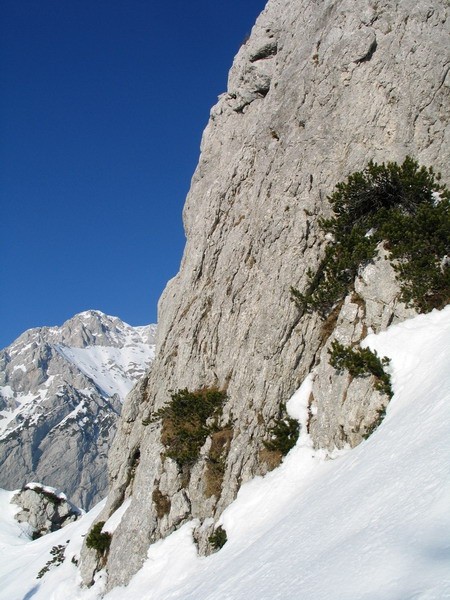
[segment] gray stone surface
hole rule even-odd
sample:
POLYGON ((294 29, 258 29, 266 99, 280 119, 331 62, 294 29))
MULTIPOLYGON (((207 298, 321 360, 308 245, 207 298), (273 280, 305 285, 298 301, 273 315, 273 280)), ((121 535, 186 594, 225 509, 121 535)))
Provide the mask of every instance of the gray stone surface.
POLYGON ((309 429, 316 447, 331 450, 349 445, 353 447, 360 443, 370 432, 379 419, 379 413, 385 409, 389 400, 387 396, 374 390, 374 377, 352 378, 348 372, 339 373, 329 363, 329 352, 332 342, 336 340, 345 346, 356 345, 370 332, 380 332, 392 323, 399 322, 415 315, 415 311, 407 308, 398 300, 399 290, 393 267, 386 259, 386 253, 381 250, 377 258, 363 270, 355 281, 355 292, 345 299, 332 332, 320 352, 318 365, 313 372, 314 378, 309 408, 310 412, 309 429))
POLYGON ((113 438, 125 393, 143 374, 151 362, 155 326, 133 328, 118 319, 96 311, 88 311, 75 316, 60 327, 44 327, 27 331, 0 354, 0 487, 11 489, 22 487, 27 481, 35 480, 63 489, 76 504, 88 509, 106 495, 107 483, 107 454, 113 438))
POLYGON ((64 494, 55 489, 33 483, 27 485, 13 496, 11 503, 15 504, 20 507, 20 511, 15 514, 15 519, 20 523, 26 523, 30 529, 30 533, 33 538, 40 537, 46 534, 60 529, 79 518, 82 513, 76 506, 69 502, 64 494))
MULTIPOLYGON (((213 108, 202 141, 200 159, 183 212, 187 241, 179 273, 169 283, 160 301, 156 359, 148 378, 127 398, 109 460, 110 488, 107 506, 99 519, 104 520, 132 493, 132 501, 112 539, 107 568, 110 586, 126 583, 143 562, 149 542, 167 534, 186 518, 215 519, 234 498, 241 484, 267 469, 259 454, 279 409, 312 369, 319 365, 314 386, 316 416, 310 424, 315 445, 327 448, 358 442, 384 400, 363 383, 337 379, 324 362, 326 351, 323 327, 318 316, 300 315, 290 299, 290 286, 305 289, 307 268, 317 266, 325 246, 317 217, 330 214, 326 196, 350 173, 365 167, 369 160, 401 162, 408 154, 446 174, 449 162, 449 5, 445 0, 354 1, 270 0, 232 65, 227 90, 213 108), (228 397, 221 424, 231 423, 233 431, 220 497, 206 498, 205 489, 207 443, 187 485, 171 460, 164 459, 158 424, 144 425, 150 414, 170 400, 170 390, 214 385, 227 389, 228 397), (169 517, 159 518, 151 495, 158 484, 174 501, 169 517), (139 448, 140 460, 132 479, 133 458, 139 448)), ((365 301, 364 309, 347 298, 334 336, 357 341, 363 333, 359 310, 372 328, 384 328, 392 318, 407 316, 391 292, 393 285, 390 270, 380 263, 376 274, 363 273, 357 287, 365 301)), ((92 561, 85 547, 82 557, 84 582, 92 581, 92 561)), ((205 547, 204 535, 199 527, 200 547, 205 547)))

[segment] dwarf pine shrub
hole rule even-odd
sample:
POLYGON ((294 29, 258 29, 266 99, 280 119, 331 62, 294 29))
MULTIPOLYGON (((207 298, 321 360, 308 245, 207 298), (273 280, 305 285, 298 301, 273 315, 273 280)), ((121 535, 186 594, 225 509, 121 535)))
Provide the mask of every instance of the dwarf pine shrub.
POLYGON ((205 388, 195 391, 184 389, 173 392, 171 396, 171 402, 157 411, 152 420, 162 419, 162 431, 161 440, 166 449, 165 454, 177 462, 180 467, 192 465, 197 461, 200 451, 208 436, 218 429, 218 422, 226 397, 226 392, 215 388, 205 388))
POLYGON ((214 531, 208 538, 211 545, 215 550, 220 550, 224 546, 227 541, 227 537, 226 530, 219 526, 214 531))
POLYGON ((61 544, 52 547, 50 551, 52 558, 48 560, 42 569, 41 568, 36 577, 36 579, 41 579, 48 572, 49 572, 52 567, 56 567, 62 564, 65 558, 64 554, 66 546, 61 544))
POLYGON ((445 306, 450 301, 450 270, 447 265, 450 254, 450 194, 446 187, 439 183, 440 175, 434 173, 432 168, 420 167, 414 159, 407 157, 401 166, 392 162, 379 165, 371 161, 363 171, 350 175, 345 182, 338 183, 329 200, 334 212, 333 218, 320 220, 320 226, 334 240, 325 248, 325 254, 316 271, 309 270, 307 290, 303 292, 291 287, 291 298, 302 311, 318 311, 324 318, 332 309, 351 289, 359 270, 374 258, 378 244, 382 241, 392 259, 401 290, 401 299, 409 306, 414 306, 420 313, 445 306))
POLYGON ((105 523, 104 521, 98 521, 91 529, 86 538, 86 543, 87 547, 91 549, 95 549, 99 554, 103 556, 108 552, 110 546, 112 535, 108 532, 102 532, 102 529, 105 523))
POLYGON ((388 357, 379 358, 376 352, 372 351, 368 348, 354 348, 340 344, 336 339, 331 343, 331 349, 328 350, 330 357, 330 363, 336 370, 341 371, 346 370, 354 377, 365 377, 371 375, 375 377, 375 389, 387 395, 391 398, 393 394, 391 386, 390 375, 385 371, 385 367, 389 364, 390 360, 388 357))
POLYGON ((273 426, 269 429, 270 439, 263 442, 267 450, 278 452, 280 452, 283 457, 294 447, 298 439, 300 430, 300 426, 297 420, 296 420, 286 415, 284 417, 280 417, 273 426))

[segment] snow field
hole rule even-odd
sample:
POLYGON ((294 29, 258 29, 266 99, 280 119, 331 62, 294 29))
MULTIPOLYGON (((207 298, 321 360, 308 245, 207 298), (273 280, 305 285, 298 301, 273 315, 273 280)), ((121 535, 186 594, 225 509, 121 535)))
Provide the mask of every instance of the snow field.
MULTIPOLYGON (((191 533, 196 522, 187 523, 172 535, 150 547, 147 560, 126 588, 117 588, 105 596, 105 600, 440 600, 450 597, 450 307, 390 327, 385 333, 368 336, 365 343, 380 354, 390 358, 394 395, 382 425, 357 448, 330 456, 313 450, 309 436, 302 433, 297 444, 280 467, 263 478, 257 478, 242 487, 235 502, 226 509, 220 520, 228 535, 228 541, 218 553, 204 559, 197 556, 191 533)), ((2 523, 0 529, 0 548, 5 558, 0 566, 0 598, 6 600, 97 600, 103 592, 102 576, 91 590, 79 589, 77 569, 70 561, 71 555, 78 555, 82 539, 99 510, 99 505, 77 522, 34 542, 21 538, 5 493, 0 496, 2 523), (71 540, 66 550, 67 561, 37 581, 36 574, 45 563, 51 546, 71 540)), ((310 376, 287 406, 292 415, 303 421, 310 376)), ((107 522, 113 530, 126 508, 107 522)))

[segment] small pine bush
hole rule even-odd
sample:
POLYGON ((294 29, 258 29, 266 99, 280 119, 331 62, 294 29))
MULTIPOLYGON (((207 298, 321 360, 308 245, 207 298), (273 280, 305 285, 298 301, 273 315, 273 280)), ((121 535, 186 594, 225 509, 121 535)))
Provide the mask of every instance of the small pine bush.
POLYGON ((353 348, 340 344, 337 340, 333 340, 331 347, 328 351, 330 355, 330 364, 339 371, 347 370, 352 377, 359 377, 374 376, 376 381, 375 388, 379 391, 386 394, 391 398, 393 394, 389 374, 385 372, 384 368, 388 365, 390 361, 387 357, 379 358, 376 352, 372 352, 369 348, 353 348))
POLYGON ((162 419, 162 442, 166 448, 166 456, 176 461, 180 467, 192 465, 197 461, 200 451, 208 436, 217 430, 217 422, 226 399, 226 392, 214 388, 206 388, 196 391, 190 391, 183 389, 172 393, 170 403, 155 413, 153 420, 162 419))
POLYGON ((224 546, 227 541, 227 537, 226 530, 219 526, 214 531, 209 537, 209 541, 212 547, 216 550, 220 550, 224 546))
POLYGON ((270 437, 269 441, 264 441, 264 446, 271 451, 279 452, 284 456, 294 447, 299 437, 300 427, 298 421, 286 415, 284 418, 280 418, 275 424, 274 426, 269 429, 270 437))
POLYGON ((401 282, 402 293, 401 298, 407 305, 414 306, 422 313, 428 312, 434 308, 442 308, 450 301, 450 269, 447 262, 450 251, 450 202, 448 198, 435 204, 423 204, 419 206, 414 216, 405 214, 398 209, 391 211, 390 219, 383 224, 382 231, 383 235, 387 241, 386 245, 392 258, 396 260, 394 267, 398 278, 401 282))
POLYGON ((439 183, 440 175, 435 175, 432 168, 421 167, 411 157, 407 157, 402 165, 391 162, 379 165, 371 161, 364 171, 351 174, 345 182, 338 183, 329 199, 335 215, 329 220, 322 219, 319 224, 334 240, 325 248, 325 255, 317 270, 308 272, 308 285, 305 293, 291 287, 291 298, 302 311, 317 311, 325 317, 332 309, 351 289, 359 270, 374 258, 378 243, 383 242, 394 265, 401 289, 401 299, 409 306, 413 306, 420 312, 427 312, 435 308, 443 308, 450 300, 450 271, 447 260, 450 255, 450 194, 446 187, 439 183))
POLYGON ((56 567, 62 564, 65 558, 64 554, 66 545, 57 545, 52 547, 50 553, 52 557, 38 573, 35 579, 41 579, 48 572, 49 572, 52 567, 56 567))
POLYGON ((86 538, 86 544, 88 548, 95 549, 100 555, 104 555, 108 552, 110 545, 112 537, 110 533, 101 531, 105 523, 104 521, 98 521, 91 529, 86 538))

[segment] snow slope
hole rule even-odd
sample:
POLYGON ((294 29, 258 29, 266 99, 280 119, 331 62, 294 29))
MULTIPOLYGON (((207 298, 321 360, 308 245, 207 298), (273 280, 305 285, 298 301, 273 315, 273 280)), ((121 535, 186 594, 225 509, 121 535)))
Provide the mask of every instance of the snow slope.
POLYGON ((101 390, 104 395, 111 396, 117 393, 122 403, 133 386, 149 366, 154 357, 154 346, 140 342, 133 345, 129 344, 120 348, 104 346, 92 346, 84 348, 77 348, 65 346, 57 346, 58 352, 68 360, 93 382, 101 390))
MULTIPOLYGON (((104 597, 108 600, 270 600, 440 600, 450 597, 450 307, 391 327, 387 332, 367 338, 366 343, 380 354, 390 356, 394 394, 383 422, 370 438, 354 449, 327 456, 312 449, 308 436, 303 434, 280 468, 243 486, 236 501, 223 513, 221 521, 228 534, 228 542, 218 553, 207 558, 198 558, 190 534, 195 523, 188 523, 168 538, 151 546, 146 563, 127 588, 115 589, 104 597)), ((34 542, 22 541, 19 547, 12 537, 2 545, 7 558, 0 566, 0 599, 56 600, 70 598, 84 600, 98 598, 102 589, 101 581, 88 591, 77 588, 77 568, 68 560, 39 580, 33 579, 49 548, 61 539, 72 539, 66 551, 69 557, 79 551, 80 535, 92 519, 92 510, 82 521, 34 542), (12 564, 19 575, 11 575, 12 564)), ((309 377, 288 405, 290 412, 302 421, 310 382, 309 377)), ((0 534, 6 540, 3 527, 12 527, 6 515, 0 534)))

